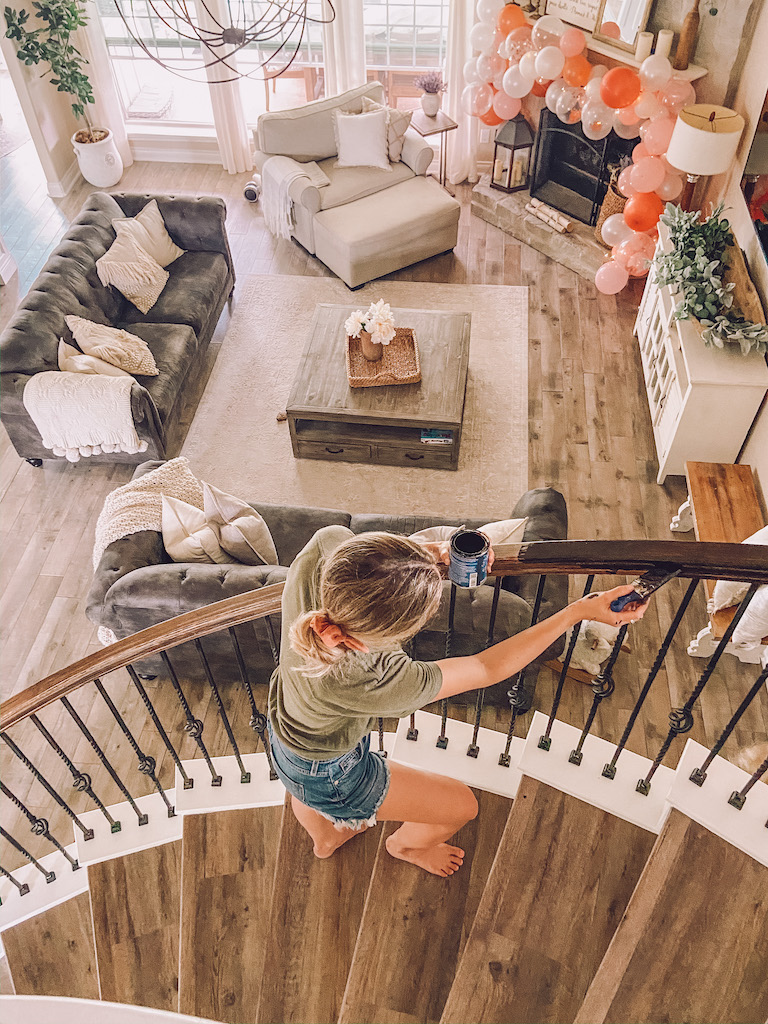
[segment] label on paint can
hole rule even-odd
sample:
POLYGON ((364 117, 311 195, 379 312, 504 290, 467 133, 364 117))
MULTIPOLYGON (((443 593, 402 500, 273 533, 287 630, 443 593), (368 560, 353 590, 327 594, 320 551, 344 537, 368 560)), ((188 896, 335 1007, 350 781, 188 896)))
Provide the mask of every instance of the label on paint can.
POLYGON ((460 530, 451 537, 450 550, 449 579, 458 586, 469 588, 476 587, 483 583, 487 575, 489 549, 490 545, 487 537, 478 531, 472 530, 460 530))

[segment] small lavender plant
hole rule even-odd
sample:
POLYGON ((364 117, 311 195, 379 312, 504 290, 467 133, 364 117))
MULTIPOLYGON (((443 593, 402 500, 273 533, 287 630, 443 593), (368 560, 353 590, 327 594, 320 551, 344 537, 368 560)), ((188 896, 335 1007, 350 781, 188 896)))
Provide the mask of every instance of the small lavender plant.
POLYGON ((413 83, 416 87, 421 89, 424 93, 431 94, 439 94, 443 92, 447 89, 447 83, 444 83, 441 72, 437 71, 429 71, 415 77, 413 83))

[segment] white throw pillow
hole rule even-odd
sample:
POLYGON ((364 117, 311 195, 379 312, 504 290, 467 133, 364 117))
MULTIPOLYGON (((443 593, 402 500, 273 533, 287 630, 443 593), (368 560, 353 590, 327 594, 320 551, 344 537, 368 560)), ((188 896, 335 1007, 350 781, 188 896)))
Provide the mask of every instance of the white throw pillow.
MULTIPOLYGON (((708 603, 708 610, 710 614, 739 604, 749 589, 749 584, 733 581, 717 580, 712 597, 708 603)), ((768 524, 746 539, 742 543, 747 544, 768 545, 768 524)))
MULTIPOLYGON (((510 519, 487 524, 479 528, 489 539, 495 553, 503 546, 522 543, 522 538, 528 518, 521 519, 510 519)), ((431 543, 445 541, 449 541, 459 528, 450 526, 439 526, 425 529, 410 536, 411 540, 422 543, 431 543)))
POLYGON ((155 377, 159 372, 151 351, 144 340, 129 332, 74 316, 66 316, 65 320, 75 340, 83 352, 120 368, 131 374, 140 374, 155 377))
POLYGON ((207 523, 205 512, 179 499, 162 495, 162 532, 163 544, 168 555, 175 562, 210 563, 232 563, 237 560, 222 550, 219 543, 217 530, 207 523))
POLYGON ((136 217, 112 220, 112 225, 118 236, 130 237, 164 269, 186 251, 175 244, 168 233, 156 200, 150 200, 136 217))
POLYGON ((131 374, 115 365, 93 356, 84 354, 60 339, 58 349, 58 366, 61 371, 90 374, 98 374, 114 376, 131 376, 131 374))
POLYGON ((205 517, 208 525, 215 531, 220 548, 244 564, 255 565, 278 565, 278 557, 272 536, 266 523, 259 513, 246 502, 207 483, 203 483, 205 517))
POLYGON ((338 155, 335 166, 340 168, 366 166, 379 168, 388 171, 392 170, 388 156, 387 127, 387 116, 385 108, 369 112, 357 114, 348 113, 338 110, 334 111, 334 126, 338 155))
POLYGON ((159 297, 169 277, 168 273, 144 250, 129 235, 121 234, 103 256, 95 262, 100 282, 105 286, 113 286, 119 291, 144 314, 148 313, 159 297))
POLYGON ((758 588, 743 614, 732 635, 731 640, 734 645, 747 649, 752 649, 761 644, 762 639, 768 636, 768 583, 758 588))
POLYGON ((387 107, 365 96, 361 98, 363 112, 379 109, 385 109, 387 117, 387 136, 389 160, 393 163, 400 162, 406 132, 411 122, 413 111, 403 111, 396 108, 387 107))

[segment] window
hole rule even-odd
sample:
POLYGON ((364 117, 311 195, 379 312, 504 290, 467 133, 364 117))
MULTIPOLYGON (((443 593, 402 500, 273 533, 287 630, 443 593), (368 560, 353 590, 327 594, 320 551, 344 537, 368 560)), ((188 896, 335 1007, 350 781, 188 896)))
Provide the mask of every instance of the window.
POLYGON ((363 0, 366 59, 369 78, 379 78, 385 86, 390 104, 407 108, 414 107, 421 91, 413 85, 414 74, 425 70, 443 70, 445 62, 449 13, 449 0, 413 0, 409 3, 395 0, 363 0))

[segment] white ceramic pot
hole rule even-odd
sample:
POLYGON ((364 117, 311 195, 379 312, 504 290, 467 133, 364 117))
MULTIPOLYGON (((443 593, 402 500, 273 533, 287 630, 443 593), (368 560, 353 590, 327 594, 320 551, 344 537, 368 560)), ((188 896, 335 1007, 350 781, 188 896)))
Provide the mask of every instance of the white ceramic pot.
POLYGON ((423 93, 420 99, 422 108, 425 114, 430 117, 435 117, 441 108, 441 102, 442 98, 440 93, 423 93))
POLYGON ((123 172, 123 163, 114 140, 113 134, 109 131, 106 137, 99 141, 91 143, 83 143, 75 141, 75 134, 71 139, 73 149, 77 157, 80 171, 83 177, 91 184, 100 188, 111 187, 119 182, 123 172))

